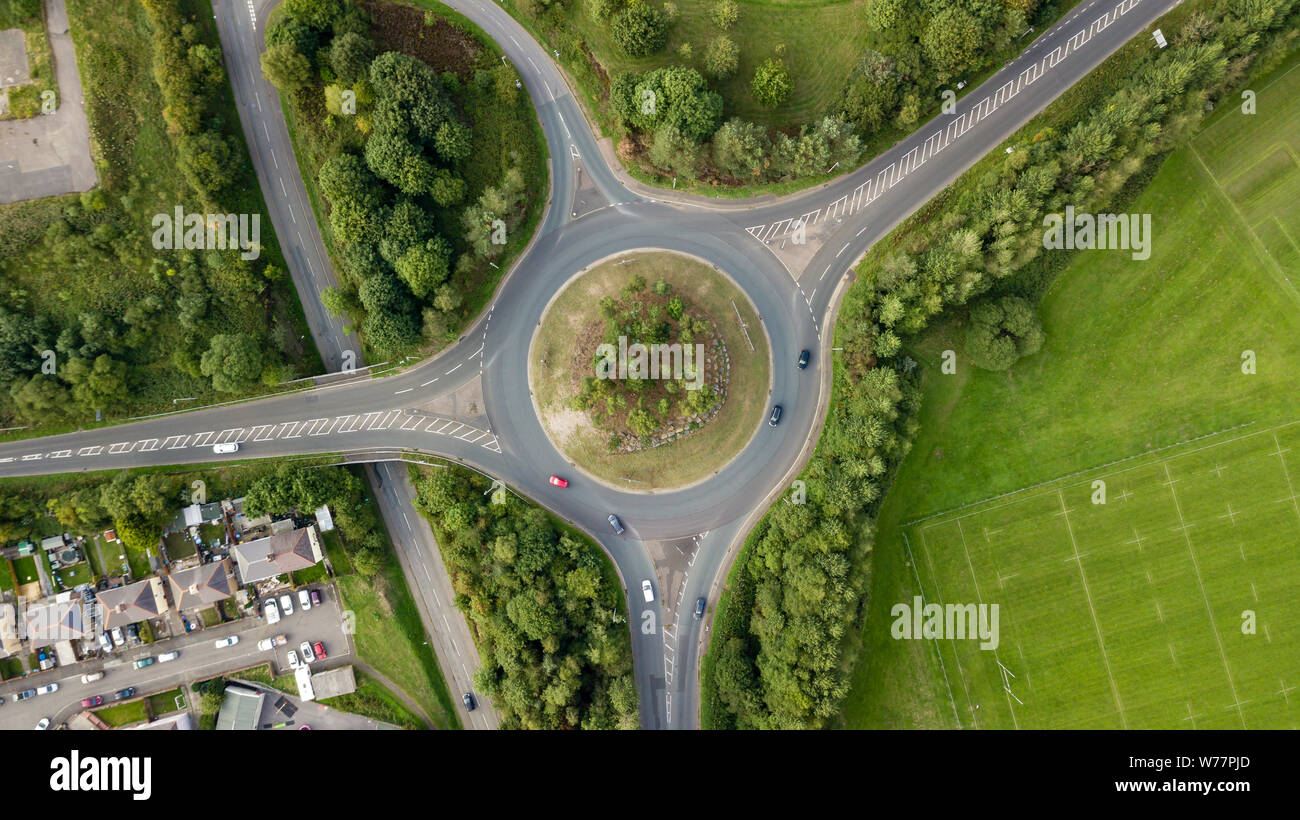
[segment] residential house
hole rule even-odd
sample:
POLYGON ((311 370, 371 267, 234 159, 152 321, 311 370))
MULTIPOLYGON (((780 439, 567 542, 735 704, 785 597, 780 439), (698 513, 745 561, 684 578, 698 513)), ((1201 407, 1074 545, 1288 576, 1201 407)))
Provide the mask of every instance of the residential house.
POLYGON ((187 569, 175 571, 168 576, 171 598, 177 610, 182 611, 208 607, 232 595, 234 586, 228 560, 222 560, 187 569))
POLYGON ((93 633, 91 622, 83 617, 80 597, 64 592, 54 598, 27 605, 24 618, 25 634, 33 649, 52 645, 62 641, 84 640, 93 633))
POLYGON ((315 524, 303 528, 280 533, 234 546, 232 552, 236 560, 240 582, 246 586, 292 572, 306 569, 323 560, 322 544, 315 524))
POLYGON ((160 617, 168 610, 162 581, 156 577, 151 577, 129 585, 101 591, 97 593, 105 630, 160 617))

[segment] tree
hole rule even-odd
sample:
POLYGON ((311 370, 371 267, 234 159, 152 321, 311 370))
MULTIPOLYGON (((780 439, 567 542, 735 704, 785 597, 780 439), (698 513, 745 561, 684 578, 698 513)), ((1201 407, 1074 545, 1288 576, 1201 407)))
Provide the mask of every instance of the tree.
POLYGON ((997 371, 1007 370, 1020 358, 1033 354, 1041 348, 1044 337, 1037 315, 1032 306, 1023 298, 1008 296, 1000 299, 981 302, 972 307, 970 314, 971 323, 966 336, 966 353, 976 365, 982 368, 997 371))
POLYGON ((937 78, 941 83, 965 69, 978 50, 983 37, 982 28, 976 18, 959 6, 948 6, 933 16, 921 35, 920 40, 924 55, 935 68, 937 78))
POLYGON ((232 150, 229 138, 215 131, 202 131, 195 135, 183 135, 179 141, 178 164, 186 179, 200 195, 207 199, 222 191, 233 182, 236 166, 232 159, 232 150))
POLYGON ((614 16, 611 26, 611 33, 616 43, 629 57, 646 57, 659 51, 666 45, 668 22, 663 12, 646 4, 641 0, 632 0, 628 7, 614 16))
POLYGON ((731 76, 737 68, 740 54, 740 49, 732 39, 725 35, 719 35, 709 42, 703 57, 705 73, 719 79, 724 79, 731 76))
POLYGON ((734 0, 720 0, 711 7, 710 17, 715 24, 724 31, 728 30, 738 22, 740 14, 739 4, 734 0))
POLYGON ((367 38, 357 33, 349 32, 334 38, 330 48, 330 64, 337 76, 346 83, 351 83, 366 76, 371 61, 375 54, 374 44, 367 38))
POLYGON ((260 340, 245 334, 222 334, 213 337, 209 348, 200 358, 200 369, 203 375, 210 377, 216 390, 231 393, 242 392, 252 387, 260 377, 264 366, 263 345, 260 340))
POLYGON ((788 69, 783 61, 775 58, 768 58, 756 70, 751 86, 756 101, 764 108, 774 108, 782 103, 789 95, 793 88, 788 69))
POLYGON ((448 277, 451 248, 441 237, 435 237, 422 244, 414 244, 396 261, 395 270, 417 298, 424 298, 448 277))
POLYGON ((262 71, 265 77, 280 90, 290 92, 306 86, 312 80, 312 71, 310 61, 292 45, 286 43, 271 46, 261 55, 260 62, 262 71))
POLYGON ((109 354, 101 354, 92 363, 87 359, 75 358, 68 362, 64 369, 63 377, 71 385, 73 398, 85 409, 114 409, 128 400, 126 363, 114 360, 109 354))
POLYGON ((66 390, 56 377, 37 373, 27 380, 15 381, 10 389, 10 394, 19 412, 24 418, 34 421, 56 421, 70 414, 70 398, 66 390))
POLYGON ((765 157, 769 155, 771 147, 764 127, 734 117, 718 129, 712 140, 714 164, 721 170, 740 177, 759 178, 763 173, 765 157))
POLYGON ((380 550, 370 546, 364 546, 351 553, 349 557, 352 566, 362 577, 370 578, 376 575, 384 569, 387 563, 387 555, 380 550))

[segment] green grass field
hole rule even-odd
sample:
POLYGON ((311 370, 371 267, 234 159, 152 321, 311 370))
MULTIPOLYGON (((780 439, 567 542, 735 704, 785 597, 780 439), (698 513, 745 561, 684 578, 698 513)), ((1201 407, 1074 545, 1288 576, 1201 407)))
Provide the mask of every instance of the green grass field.
POLYGON ((1231 99, 1208 121, 1191 145, 1172 153, 1149 187, 1123 210, 1153 214, 1153 257, 1138 264, 1122 253, 1079 252, 1048 291, 1039 310, 1048 338, 1042 350, 1002 375, 979 371, 962 362, 953 377, 938 374, 940 352, 962 349, 963 329, 954 315, 911 344, 911 354, 926 366, 920 432, 881 511, 864 655, 845 703, 844 724, 853 727, 951 726, 1166 727, 1228 727, 1291 726, 1297 717, 1289 701, 1297 637, 1288 632, 1293 611, 1279 585, 1294 577, 1300 512, 1292 507, 1290 482, 1300 481, 1294 396, 1300 391, 1300 257, 1294 245, 1300 226, 1292 203, 1300 193, 1295 157, 1300 141, 1300 59, 1255 84, 1259 113, 1244 116, 1231 99), (928 595, 947 602, 1001 604, 1002 643, 996 654, 949 643, 892 639, 890 607, 917 594, 918 582, 928 595), (1091 479, 1108 475, 1108 504, 1091 504, 1091 479), (1011 688, 1024 706, 1003 694, 998 659, 1016 675, 1011 688), (1241 634, 1242 611, 1257 612, 1257 635, 1241 634), (1009 493, 999 500, 908 525, 918 519, 1009 493), (1243 373, 1243 352, 1255 353, 1255 374, 1243 373))

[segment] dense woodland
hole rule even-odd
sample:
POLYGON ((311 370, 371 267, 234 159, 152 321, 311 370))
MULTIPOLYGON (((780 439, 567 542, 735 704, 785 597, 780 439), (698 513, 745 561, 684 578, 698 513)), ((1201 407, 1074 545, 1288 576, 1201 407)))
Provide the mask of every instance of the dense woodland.
POLYGON ((287 0, 268 27, 262 71, 292 102, 309 143, 308 152, 328 207, 328 227, 344 286, 324 293, 326 308, 357 323, 369 348, 384 358, 454 337, 467 320, 466 297, 484 283, 527 215, 530 197, 540 182, 529 128, 514 134, 513 145, 494 157, 500 118, 518 117, 521 105, 532 116, 513 69, 495 60, 465 34, 432 14, 388 3, 359 5, 341 0, 287 0), (391 40, 416 50, 439 39, 462 48, 442 74, 420 57, 386 45, 391 40))
MULTIPOLYGON (((170 406, 171 397, 217 397, 253 392, 300 374, 316 360, 300 346, 295 320, 300 314, 248 163, 211 20, 193 16, 184 0, 146 0, 133 28, 112 17, 93 21, 109 30, 92 49, 78 49, 100 185, 84 194, 22 202, 0 208, 0 420, 54 423, 92 419, 97 409, 109 417, 143 407, 170 406), (151 219, 157 213, 171 214, 178 205, 189 213, 252 213, 260 216, 259 257, 245 260, 238 250, 161 250, 153 247, 151 219)), ((79 34, 85 23, 74 11, 74 26, 79 34)))
POLYGON ((595 544, 579 533, 561 528, 545 511, 506 492, 500 504, 491 502, 490 481, 461 467, 434 469, 416 480, 417 508, 431 521, 455 591, 457 608, 465 614, 483 662, 474 679, 475 689, 489 696, 502 714, 504 728, 547 729, 630 729, 639 726, 639 701, 634 679, 624 597, 613 567, 595 544))
POLYGON ((995 368, 1034 346, 1035 322, 1018 314, 1023 306, 1003 298, 1011 294, 1038 295, 1067 256, 1043 257, 1042 218, 1072 205, 1081 212, 1106 211, 1127 186, 1188 137, 1215 103, 1228 102, 1249 72, 1268 70, 1300 44, 1300 3, 1295 0, 1206 0, 1182 5, 1163 51, 1138 42, 1112 59, 1127 61, 1104 85, 1083 82, 1088 99, 1068 122, 1022 133, 1013 153, 989 157, 867 255, 842 305, 835 338, 845 353, 835 371, 832 402, 817 452, 801 476, 807 483, 807 504, 775 503, 750 537, 731 575, 731 601, 718 623, 704 671, 705 713, 718 728, 808 728, 826 726, 837 714, 858 655, 876 513, 896 466, 909 449, 918 398, 914 363, 903 351, 903 342, 944 310, 969 310, 973 324, 1002 329, 978 331, 973 353, 991 355, 995 368), (1015 337, 1001 352, 979 346, 992 332, 1015 337))

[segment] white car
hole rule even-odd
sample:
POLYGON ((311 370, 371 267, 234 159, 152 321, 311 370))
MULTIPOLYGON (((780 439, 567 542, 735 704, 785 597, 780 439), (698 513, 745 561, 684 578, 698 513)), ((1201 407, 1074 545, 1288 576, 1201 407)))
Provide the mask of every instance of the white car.
POLYGON ((299 645, 299 650, 302 656, 304 663, 309 663, 314 661, 315 657, 309 642, 304 641, 299 645))
POLYGON ((219 649, 232 646, 238 643, 239 639, 238 635, 233 635, 226 638, 218 640, 214 642, 214 647, 219 649))
POLYGON ((641 586, 645 602, 649 603, 654 601, 654 592, 652 584, 650 580, 647 579, 642 581, 641 586))
POLYGON ((309 592, 306 588, 299 590, 298 595, 299 604, 304 612, 310 610, 311 606, 311 602, 309 592))
POLYGON ((297 669, 299 665, 298 657, 296 651, 290 649, 287 654, 287 661, 290 668, 297 669))
POLYGON ((58 690, 60 684, 56 683, 50 683, 39 687, 36 691, 38 696, 52 693, 58 690))
POLYGON ((291 596, 287 592, 279 597, 279 603, 285 617, 290 616, 294 614, 294 610, 291 596))
POLYGON ((238 443, 231 442, 214 445, 213 452, 219 454, 225 454, 238 452, 238 443))
POLYGON ((38 723, 35 728, 37 730, 48 730, 51 724, 51 719, 48 717, 43 717, 38 723))
POLYGON ((120 627, 114 627, 110 633, 113 644, 118 647, 124 646, 127 643, 123 632, 120 627))
POLYGON ((108 634, 104 632, 100 632, 98 635, 98 642, 103 652, 107 653, 112 651, 113 645, 108 634))
POLYGON ((273 598, 268 598, 265 603, 264 607, 264 611, 267 623, 272 625, 277 623, 281 620, 281 615, 278 606, 273 598))
POLYGON ((86 684, 102 679, 104 676, 104 671, 98 672, 81 675, 81 683, 86 684))
POLYGON ((179 657, 179 651, 172 651, 170 652, 164 653, 158 656, 157 661, 159 663, 164 663, 175 660, 179 657))

